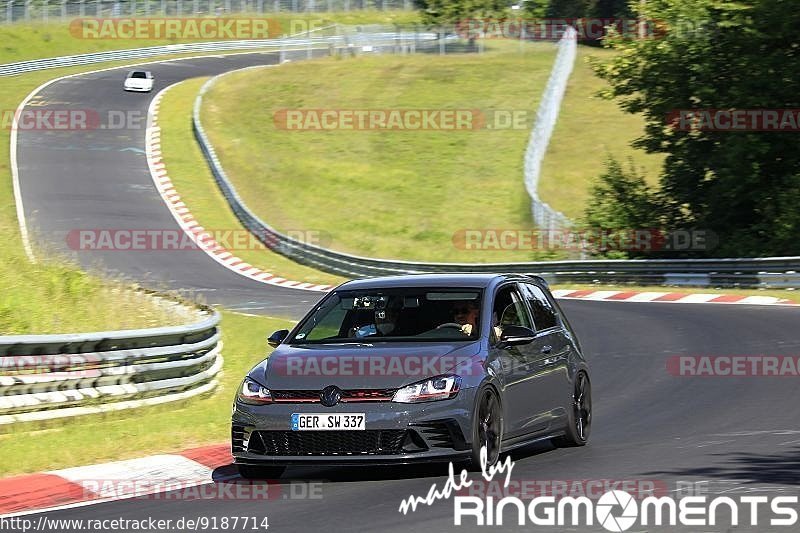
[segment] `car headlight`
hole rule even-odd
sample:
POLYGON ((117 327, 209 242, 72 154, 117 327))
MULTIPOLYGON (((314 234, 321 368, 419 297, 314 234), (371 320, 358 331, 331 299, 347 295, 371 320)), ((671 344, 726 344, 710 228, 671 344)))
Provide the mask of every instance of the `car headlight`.
POLYGON ((458 393, 461 383, 461 378, 457 376, 447 375, 432 378, 413 384, 407 386, 397 390, 393 397, 392 401, 400 403, 414 403, 449 399, 455 397, 458 393))
POLYGON ((236 398, 243 403, 253 405, 258 405, 272 403, 273 399, 269 390, 248 377, 246 377, 243 381, 236 398))

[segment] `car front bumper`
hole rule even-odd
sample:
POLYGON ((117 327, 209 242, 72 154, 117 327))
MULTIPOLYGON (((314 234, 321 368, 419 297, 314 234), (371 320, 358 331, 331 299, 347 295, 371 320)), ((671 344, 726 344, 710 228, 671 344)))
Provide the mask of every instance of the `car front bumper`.
POLYGON ((472 410, 476 389, 462 389, 457 397, 449 400, 412 404, 385 402, 367 402, 341 403, 329 409, 318 403, 279 403, 254 406, 235 402, 232 418, 232 453, 235 463, 252 465, 325 464, 401 464, 423 462, 444 462, 469 458, 471 451, 472 427, 472 410), (291 431, 291 416, 295 413, 323 413, 328 414, 365 413, 365 431, 291 431))
POLYGON ((152 90, 152 86, 150 87, 140 87, 124 86, 124 90, 126 91, 133 92, 151 92, 152 90))

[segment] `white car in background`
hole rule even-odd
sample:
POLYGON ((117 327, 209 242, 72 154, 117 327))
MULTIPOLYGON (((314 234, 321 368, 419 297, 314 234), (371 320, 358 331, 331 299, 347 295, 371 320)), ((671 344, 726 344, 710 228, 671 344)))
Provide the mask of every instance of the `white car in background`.
POLYGON ((154 79, 152 73, 148 71, 131 71, 126 78, 124 84, 124 91, 147 92, 153 91, 154 79))

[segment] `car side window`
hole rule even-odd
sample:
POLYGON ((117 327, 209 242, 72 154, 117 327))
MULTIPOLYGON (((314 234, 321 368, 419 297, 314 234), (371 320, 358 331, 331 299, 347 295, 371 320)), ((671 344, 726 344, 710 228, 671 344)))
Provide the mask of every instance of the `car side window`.
POLYGON ((492 319, 493 333, 496 338, 500 337, 503 328, 510 325, 521 326, 531 328, 531 324, 529 319, 521 296, 514 286, 510 285, 501 288, 496 294, 493 306, 493 314, 492 319))
POLYGON ((523 283, 522 287, 529 305, 537 331, 559 326, 556 311, 540 287, 529 283, 523 283))

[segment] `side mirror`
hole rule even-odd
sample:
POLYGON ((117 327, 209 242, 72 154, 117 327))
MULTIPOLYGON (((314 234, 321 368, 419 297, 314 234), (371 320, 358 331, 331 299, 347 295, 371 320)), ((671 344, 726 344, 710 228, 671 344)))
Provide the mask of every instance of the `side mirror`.
POLYGON ((276 347, 282 343, 284 339, 288 336, 290 330, 284 329, 276 331, 269 336, 267 341, 270 346, 276 347))
POLYGON ((529 328, 522 326, 509 325, 504 327, 500 339, 499 343, 501 347, 529 344, 534 340, 536 333, 529 328))

